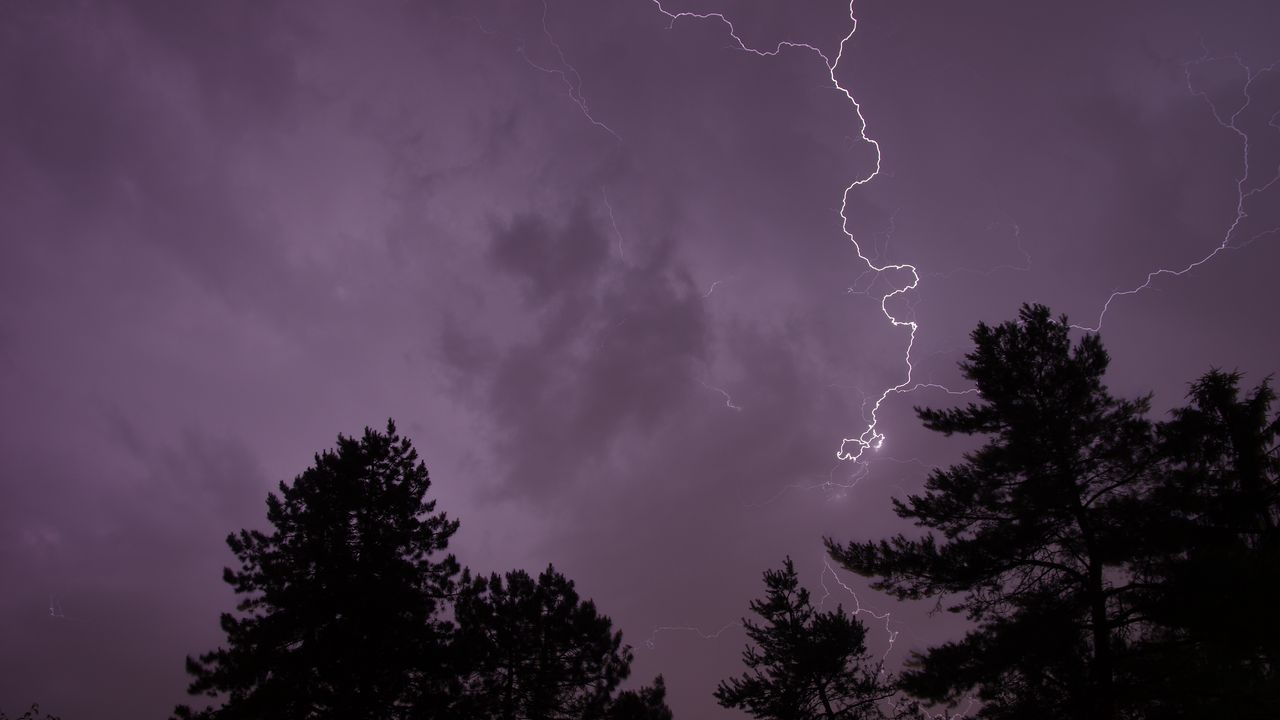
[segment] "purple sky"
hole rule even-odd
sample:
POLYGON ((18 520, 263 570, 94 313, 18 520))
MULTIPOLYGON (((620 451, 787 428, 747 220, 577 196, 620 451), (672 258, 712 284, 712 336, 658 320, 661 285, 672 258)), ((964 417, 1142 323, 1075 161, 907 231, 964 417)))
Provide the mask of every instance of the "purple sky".
MULTIPOLYGON (((905 272, 867 274, 838 217, 844 187, 873 173, 877 154, 817 52, 791 48, 766 58, 741 51, 718 19, 669 19, 649 0, 547 0, 522 2, 184 2, 96 3, 15 1, 0 4, 0 710, 38 701, 69 720, 159 717, 184 696, 183 657, 218 643, 217 614, 233 601, 220 580, 227 531, 263 523, 265 492, 299 472, 336 437, 395 417, 426 459, 441 507, 463 521, 454 550, 480 571, 557 564, 614 619, 637 650, 636 679, 665 673, 679 718, 731 718, 710 697, 717 680, 739 671, 742 631, 732 625, 761 590, 760 573, 791 554, 816 596, 855 603, 822 568, 821 536, 865 540, 900 529, 888 499, 919 487, 928 466, 955 461, 963 443, 930 437, 910 409, 951 399, 934 389, 887 397, 878 416, 885 443, 861 464, 835 462, 840 440, 865 430, 867 403, 904 380, 907 331, 886 321, 878 297, 910 279, 905 272)), ((915 264, 921 286, 888 304, 894 315, 919 321, 914 380, 965 388, 954 367, 976 322, 1010 319, 1021 301, 1038 301, 1093 326, 1111 292, 1139 286, 1158 267, 1185 268, 1227 241, 1229 247, 1195 270, 1112 302, 1103 327, 1119 393, 1156 392, 1161 412, 1180 399, 1185 383, 1214 364, 1260 376, 1277 369, 1275 274, 1280 248, 1280 182, 1280 72, 1246 78, 1280 57, 1280 15, 1270 2, 1026 3, 863 0, 835 77, 858 101, 884 161, 878 177, 848 193, 848 228, 874 262, 915 264), (1250 176, 1239 186, 1248 138, 1250 176)), ((672 2, 667 11, 724 12, 749 47, 803 41, 834 60, 851 23, 845 2, 672 2)), ((893 613, 871 636, 890 661, 958 631, 955 619, 888 602, 841 573, 866 606, 893 613)))

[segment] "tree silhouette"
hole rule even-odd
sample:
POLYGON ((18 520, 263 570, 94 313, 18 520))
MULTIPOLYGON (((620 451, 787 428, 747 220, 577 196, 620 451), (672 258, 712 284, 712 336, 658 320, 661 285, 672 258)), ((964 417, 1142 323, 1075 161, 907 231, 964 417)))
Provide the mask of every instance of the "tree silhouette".
POLYGON ((1153 552, 1138 573, 1145 582, 1144 609, 1151 623, 1136 672, 1145 678, 1151 718, 1280 718, 1280 619, 1275 612, 1275 588, 1280 587, 1280 482, 1280 416, 1271 409, 1276 396, 1267 381, 1242 396, 1239 374, 1212 371, 1191 385, 1190 404, 1174 411, 1170 420, 1159 427, 1160 451, 1166 462, 1153 493, 1151 521, 1143 530, 1153 552))
POLYGON ((224 571, 224 579, 240 597, 237 616, 226 612, 220 620, 228 645, 187 661, 191 694, 221 699, 221 705, 200 712, 180 705, 177 717, 219 720, 238 718, 296 718, 345 720, 443 717, 449 672, 444 668, 451 625, 440 617, 441 603, 452 591, 458 566, 452 555, 440 557, 457 526, 425 498, 431 482, 411 443, 389 421, 384 434, 367 428, 360 440, 339 435, 336 450, 317 454, 313 465, 266 500, 271 533, 245 529, 226 538, 241 567, 224 571))
POLYGON ((782 569, 765 571, 766 597, 751 602, 751 610, 763 620, 763 625, 744 618, 743 625, 753 644, 744 649, 743 660, 749 671, 738 677, 721 682, 714 695, 722 707, 744 709, 755 717, 767 720, 868 719, 885 717, 880 703, 896 694, 892 684, 881 675, 879 665, 869 662, 865 644, 866 626, 840 609, 820 613, 812 605, 808 591, 799 585, 792 561, 786 557, 782 569))
POLYGON ((663 677, 659 674, 651 686, 647 686, 634 690, 623 691, 614 699, 605 715, 605 720, 673 720, 672 712, 666 704, 666 689, 663 677))
POLYGON ((620 717, 661 718, 665 689, 662 685, 619 697, 620 707, 615 708, 614 691, 629 674, 632 655, 608 617, 598 613, 592 600, 581 601, 571 581, 550 566, 535 579, 522 570, 482 577, 464 576, 455 605, 460 661, 466 669, 461 697, 455 709, 456 717, 510 720, 587 720, 630 710, 641 714, 620 717))
POLYGON ((872 586, 904 598, 958 596, 949 610, 965 613, 977 626, 963 639, 914 655, 902 682, 913 695, 935 702, 955 702, 975 687, 983 701, 982 718, 1087 718, 1106 720, 1118 717, 1117 654, 1123 650, 1128 629, 1141 620, 1131 612, 1136 586, 1126 572, 1137 550, 1130 517, 1151 467, 1152 427, 1145 417, 1147 399, 1123 400, 1113 397, 1102 382, 1109 359, 1097 335, 1087 334, 1073 346, 1066 317, 1055 320, 1045 306, 1022 306, 1018 320, 991 327, 981 323, 971 335, 976 347, 960 365, 964 376, 975 383, 981 399, 962 408, 946 410, 916 409, 926 426, 934 431, 986 437, 986 445, 965 455, 963 463, 929 474, 925 492, 894 503, 896 513, 929 530, 921 537, 897 536, 885 541, 842 544, 826 539, 831 556, 855 574, 876 578, 872 586))

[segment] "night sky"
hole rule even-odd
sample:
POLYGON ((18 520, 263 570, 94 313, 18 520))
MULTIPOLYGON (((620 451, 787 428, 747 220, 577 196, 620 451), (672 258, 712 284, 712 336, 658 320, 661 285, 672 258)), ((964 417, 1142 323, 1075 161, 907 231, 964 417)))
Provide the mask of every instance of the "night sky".
POLYGON ((821 537, 866 540, 902 529, 889 500, 919 488, 929 467, 957 461, 966 444, 923 431, 911 407, 957 402, 936 387, 887 396, 875 417, 884 442, 854 463, 835 459, 842 440, 865 432, 878 397, 906 381, 909 327, 890 324, 880 298, 912 282, 910 268, 870 272, 840 220, 875 266, 914 265, 919 287, 885 301, 891 316, 917 324, 912 382, 966 389, 955 367, 977 322, 1011 320, 1021 302, 1040 302, 1101 333, 1113 357, 1110 386, 1122 396, 1154 392, 1157 416, 1182 399, 1187 382, 1213 366, 1243 370, 1250 385, 1280 367, 1275 318, 1280 235, 1280 83, 1280 11, 1273 2, 969 2, 861 0, 851 9, 843 0, 792 2, 601 0, 493 2, 6 2, 0 6, 0 708, 11 713, 35 700, 69 720, 161 717, 184 696, 183 658, 218 644, 217 615, 234 602, 220 578, 229 530, 264 524, 266 492, 300 472, 337 437, 394 418, 428 463, 440 507, 463 522, 451 550, 478 571, 558 566, 613 619, 635 651, 634 680, 665 674, 677 718, 728 718, 710 695, 718 680, 738 672, 744 636, 735 623, 762 589, 760 574, 790 554, 816 597, 855 606, 892 615, 871 622, 872 649, 898 664, 909 649, 955 636, 959 620, 866 591, 861 579, 824 570, 821 537))

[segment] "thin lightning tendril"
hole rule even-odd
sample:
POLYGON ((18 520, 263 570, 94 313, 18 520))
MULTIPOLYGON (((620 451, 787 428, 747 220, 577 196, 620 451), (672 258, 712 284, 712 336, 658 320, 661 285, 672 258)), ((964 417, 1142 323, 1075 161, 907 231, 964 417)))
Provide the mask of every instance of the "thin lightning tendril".
POLYGON ((606 188, 602 186, 601 191, 603 199, 612 228, 616 238, 616 247, 619 259, 626 264, 626 258, 623 247, 624 239, 618 227, 613 208, 609 200, 606 188))
POLYGON ((725 632, 733 628, 742 626, 741 621, 732 621, 709 633, 695 626, 658 626, 654 627, 649 637, 644 642, 645 646, 651 650, 656 649, 656 639, 659 634, 670 632, 681 632, 694 634, 704 640, 716 640, 725 632))
POLYGON ((704 388, 718 393, 723 396, 725 402, 725 406, 730 409, 741 412, 743 408, 734 403, 730 394, 725 390, 719 387, 710 384, 703 380, 698 381, 704 388))
MULTIPOLYGON (((1192 78, 1192 69, 1197 66, 1220 59, 1212 56, 1206 47, 1203 57, 1183 64, 1184 76, 1189 94, 1204 100, 1218 125, 1236 135, 1242 144, 1242 173, 1236 180, 1236 203, 1234 216, 1219 244, 1207 254, 1179 269, 1159 268, 1148 273, 1143 283, 1131 288, 1113 292, 1104 303, 1094 326, 1074 325, 1070 327, 1088 332, 1099 332, 1112 303, 1119 298, 1138 294, 1150 288, 1157 277, 1165 276, 1182 276, 1209 262, 1224 251, 1244 247, 1264 237, 1280 233, 1280 226, 1266 230, 1236 244, 1232 244, 1236 231, 1248 216, 1246 206, 1250 198, 1269 189, 1280 181, 1280 166, 1268 182, 1247 191, 1245 185, 1250 181, 1250 135, 1237 125, 1240 116, 1252 105, 1250 89, 1258 78, 1273 71, 1280 62, 1274 62, 1255 71, 1237 54, 1231 57, 1246 76, 1242 90, 1243 102, 1225 118, 1205 90, 1196 90, 1192 78)), ((1268 120, 1268 126, 1280 130, 1277 120, 1280 115, 1278 111, 1268 120)))
POLYGON ((714 292, 717 286, 718 286, 728 281, 724 279, 720 279, 712 282, 706 291, 702 296, 705 299, 710 297, 714 292))
POLYGON ((544 73, 558 75, 566 87, 570 98, 591 124, 604 130, 621 142, 621 137, 610 127, 593 116, 582 90, 583 79, 574 66, 568 62, 565 52, 549 29, 547 17, 549 12, 547 2, 543 0, 543 9, 541 19, 541 27, 548 44, 556 51, 560 64, 560 68, 547 67, 534 62, 525 51, 523 46, 517 47, 517 53, 532 67, 544 73))
MULTIPOLYGON (((832 593, 826 582, 826 577, 829 573, 838 586, 854 599, 854 609, 848 611, 850 616, 865 614, 878 621, 883 621, 885 630, 888 636, 887 647, 880 660, 882 665, 892 651, 900 631, 892 629, 892 613, 888 611, 880 613, 868 608, 864 608, 856 592, 840 578, 837 572, 831 565, 828 559, 823 557, 823 569, 819 577, 819 583, 824 592, 816 606, 821 610, 832 593)), ((881 669, 882 675, 885 670, 881 669)))

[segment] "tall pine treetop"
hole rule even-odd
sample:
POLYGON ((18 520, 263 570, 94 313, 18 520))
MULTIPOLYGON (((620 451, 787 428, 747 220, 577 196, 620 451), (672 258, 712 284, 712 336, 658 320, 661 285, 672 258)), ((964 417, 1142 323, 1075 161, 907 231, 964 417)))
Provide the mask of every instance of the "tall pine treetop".
POLYGON ((942 645, 916 656, 905 680, 909 691, 934 701, 956 701, 975 686, 982 688, 984 718, 1022 717, 1034 710, 1055 717, 1115 718, 1117 656, 1128 628, 1141 619, 1130 611, 1135 591, 1129 572, 1139 545, 1130 516, 1147 483, 1153 462, 1152 427, 1146 417, 1148 398, 1125 400, 1113 396, 1102 381, 1109 359, 1097 334, 1086 334, 1073 344, 1067 318, 1054 318, 1045 306, 1024 304, 1017 320, 993 326, 980 323, 972 335, 975 346, 959 367, 979 392, 980 400, 957 409, 916 409, 926 426, 941 433, 982 436, 986 444, 964 455, 962 463, 930 472, 923 492, 894 503, 896 514, 927 530, 922 536, 842 544, 826 540, 831 556, 852 572, 875 579, 871 586, 903 598, 948 598, 978 626, 961 641, 942 645))
POLYGON ((452 555, 441 555, 458 526, 428 500, 429 475, 409 440, 398 435, 391 420, 383 433, 367 428, 360 439, 339 435, 336 448, 316 454, 313 465, 266 499, 270 532, 243 530, 226 539, 241 566, 224 570, 224 579, 239 594, 238 614, 224 613, 220 621, 228 643, 198 659, 187 658, 191 693, 221 699, 223 705, 198 712, 180 706, 177 716, 219 719, 248 717, 362 719, 430 717, 431 698, 445 696, 447 644, 453 628, 439 616, 460 568, 452 555))

